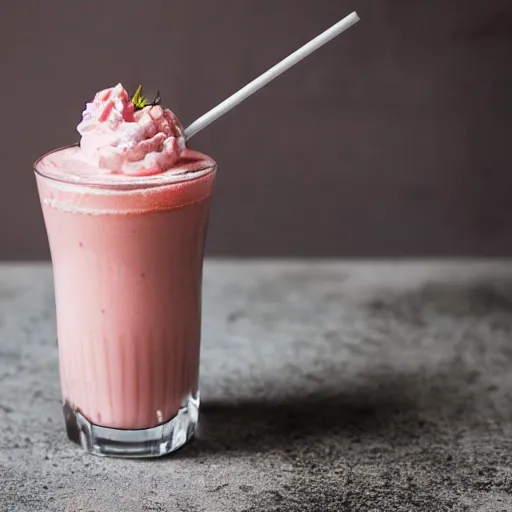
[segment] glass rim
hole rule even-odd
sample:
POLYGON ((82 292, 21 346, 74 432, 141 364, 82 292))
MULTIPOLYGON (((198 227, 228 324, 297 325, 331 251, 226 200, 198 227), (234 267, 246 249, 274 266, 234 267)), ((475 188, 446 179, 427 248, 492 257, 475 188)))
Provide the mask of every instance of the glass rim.
POLYGON ((207 155, 203 155, 208 159, 197 169, 174 174, 166 172, 147 176, 130 176, 131 181, 121 182, 106 182, 97 177, 90 179, 77 177, 74 179, 52 175, 41 170, 38 165, 42 160, 50 155, 69 148, 79 147, 79 142, 56 148, 41 155, 33 164, 33 170, 35 174, 45 179, 58 183, 71 186, 88 187, 97 189, 114 190, 132 190, 153 188, 189 182, 196 180, 216 171, 217 167, 217 163, 207 155), (162 174, 166 174, 166 179, 162 179, 162 174))

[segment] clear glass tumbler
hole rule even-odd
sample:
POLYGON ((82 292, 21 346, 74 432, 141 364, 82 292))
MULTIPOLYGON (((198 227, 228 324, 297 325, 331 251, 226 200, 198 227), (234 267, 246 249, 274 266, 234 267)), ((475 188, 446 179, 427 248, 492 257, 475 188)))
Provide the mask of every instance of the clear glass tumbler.
POLYGON ((204 247, 216 170, 213 161, 193 172, 179 175, 161 175, 153 179, 115 183, 90 180, 62 179, 57 170, 41 164, 43 157, 35 163, 35 174, 50 246, 54 277, 60 374, 65 418, 68 437, 93 454, 122 457, 148 457, 165 455, 182 446, 193 436, 198 417, 199 400, 198 379, 201 329, 201 294, 204 247))

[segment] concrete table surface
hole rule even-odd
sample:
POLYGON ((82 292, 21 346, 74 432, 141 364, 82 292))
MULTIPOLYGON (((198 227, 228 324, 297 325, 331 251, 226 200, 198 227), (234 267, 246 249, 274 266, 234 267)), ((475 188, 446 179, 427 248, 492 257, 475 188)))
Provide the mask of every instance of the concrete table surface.
POLYGON ((66 440, 61 410, 51 268, 47 265, 0 265, 0 512, 66 511, 71 512, 208 511, 508 511, 512 510, 512 262, 460 262, 440 263, 248 262, 208 261, 205 268, 203 343, 201 369, 202 414, 198 439, 171 457, 149 461, 117 460, 91 457, 66 440))

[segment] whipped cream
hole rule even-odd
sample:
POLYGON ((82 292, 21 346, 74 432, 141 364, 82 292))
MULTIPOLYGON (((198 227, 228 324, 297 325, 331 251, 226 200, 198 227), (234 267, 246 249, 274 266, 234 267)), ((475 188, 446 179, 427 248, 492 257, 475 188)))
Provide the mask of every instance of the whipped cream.
POLYGON ((88 164, 109 173, 137 176, 149 176, 165 172, 173 168, 181 161, 193 157, 194 153, 186 147, 183 127, 177 117, 168 109, 164 109, 159 105, 149 105, 137 111, 123 85, 118 84, 114 87, 103 90, 97 93, 92 101, 87 105, 77 129, 81 136, 80 150, 77 156, 88 164))

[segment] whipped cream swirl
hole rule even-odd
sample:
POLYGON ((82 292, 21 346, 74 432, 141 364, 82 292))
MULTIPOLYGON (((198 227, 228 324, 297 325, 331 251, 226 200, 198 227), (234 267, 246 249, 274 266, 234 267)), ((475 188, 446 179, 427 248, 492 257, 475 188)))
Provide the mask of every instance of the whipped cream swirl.
POLYGON ((164 109, 159 105, 147 106, 137 111, 123 86, 119 84, 114 87, 103 90, 97 93, 92 101, 87 105, 77 129, 81 136, 80 157, 88 163, 110 173, 143 176, 158 174, 172 169, 182 158, 186 158, 189 151, 186 147, 183 128, 178 118, 168 109, 164 109))

